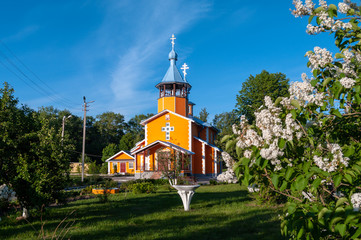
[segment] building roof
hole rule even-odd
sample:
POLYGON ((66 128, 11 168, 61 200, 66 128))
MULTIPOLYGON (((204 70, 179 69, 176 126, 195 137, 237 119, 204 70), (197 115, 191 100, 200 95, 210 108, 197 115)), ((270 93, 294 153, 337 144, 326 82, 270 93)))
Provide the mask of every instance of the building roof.
POLYGON ((172 83, 179 83, 188 85, 189 89, 191 86, 181 75, 176 65, 177 57, 178 56, 174 49, 174 41, 172 41, 172 49, 169 54, 168 56, 169 56, 170 65, 166 73, 161 82, 156 85, 156 87, 159 87, 160 85, 172 83))
POLYGON ((174 149, 183 153, 186 153, 191 155, 196 154, 193 152, 188 150, 181 147, 177 145, 172 143, 159 140, 156 141, 151 143, 145 146, 144 147, 133 152, 132 153, 133 155, 143 151, 154 146, 159 144, 164 146, 167 147, 174 149))
POLYGON ((134 157, 129 153, 125 151, 122 150, 120 151, 106 160, 105 162, 108 162, 112 160, 119 160, 117 161, 124 160, 134 160, 134 157), (126 154, 125 155, 129 156, 129 159, 113 159, 116 157, 122 154, 126 154))
POLYGON ((193 138, 201 142, 206 144, 215 149, 221 152, 223 151, 214 145, 212 144, 211 144, 204 140, 200 138, 193 136, 193 138))

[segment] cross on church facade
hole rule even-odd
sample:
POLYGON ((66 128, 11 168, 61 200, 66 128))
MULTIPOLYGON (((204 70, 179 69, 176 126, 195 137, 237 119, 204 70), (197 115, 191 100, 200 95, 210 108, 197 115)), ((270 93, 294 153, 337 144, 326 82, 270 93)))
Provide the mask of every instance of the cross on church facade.
POLYGON ((174 127, 170 127, 170 123, 166 123, 166 127, 162 127, 162 132, 165 132, 166 134, 166 140, 170 140, 170 132, 173 131, 174 131, 174 127))

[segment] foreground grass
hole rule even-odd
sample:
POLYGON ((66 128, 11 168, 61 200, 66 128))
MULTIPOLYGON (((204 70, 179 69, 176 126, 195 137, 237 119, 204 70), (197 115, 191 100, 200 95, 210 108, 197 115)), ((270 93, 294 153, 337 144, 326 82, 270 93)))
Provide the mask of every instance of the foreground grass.
MULTIPOLYGON (((100 203, 97 198, 72 202, 65 206, 48 208, 43 218, 45 234, 50 238, 59 222, 75 209, 77 213, 69 217, 65 222, 75 220, 75 223, 66 236, 72 239, 193 239, 280 239, 278 214, 281 210, 267 206, 257 206, 248 196, 247 192, 241 189, 239 185, 231 185, 202 186, 198 189, 192 200, 191 211, 184 213, 181 199, 175 191, 170 192, 165 189, 154 194, 139 194, 123 193, 110 196, 108 203, 100 203)), ((32 224, 22 221, 10 224, 0 223, 0 239, 37 239, 42 224, 39 218, 29 219, 32 224)))

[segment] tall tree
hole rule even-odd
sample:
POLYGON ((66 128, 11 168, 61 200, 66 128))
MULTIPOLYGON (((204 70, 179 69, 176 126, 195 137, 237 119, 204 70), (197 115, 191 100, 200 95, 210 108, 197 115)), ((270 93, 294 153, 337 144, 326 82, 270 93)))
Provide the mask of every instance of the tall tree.
POLYGON ((102 141, 104 145, 108 145, 110 143, 118 143, 121 138, 124 134, 125 126, 124 116, 120 114, 112 112, 106 112, 96 116, 96 121, 94 125, 98 130, 101 136, 102 141))
POLYGON ((139 123, 142 121, 154 115, 152 114, 138 114, 140 115, 136 115, 127 122, 126 131, 127 133, 131 133, 133 135, 134 139, 134 143, 135 143, 145 138, 143 126, 139 123))
POLYGON ((126 133, 122 138, 119 143, 119 149, 121 150, 128 151, 133 148, 135 143, 136 143, 135 140, 134 136, 130 133, 126 133))
POLYGON ((206 108, 202 108, 200 112, 198 117, 201 121, 206 122, 207 122, 209 114, 210 113, 208 113, 206 108))
POLYGON ((119 151, 119 146, 118 148, 117 144, 112 143, 108 145, 102 150, 102 162, 106 162, 104 161, 106 160, 110 157, 114 155, 119 151))
POLYGON ((0 90, 0 180, 14 190, 20 204, 24 210, 24 215, 27 216, 27 210, 31 207, 40 207, 42 204, 51 202, 60 197, 60 190, 63 189, 63 185, 68 176, 69 166, 69 160, 67 155, 70 145, 64 144, 66 148, 61 145, 61 136, 59 131, 50 126, 50 121, 41 115, 26 107, 18 107, 18 101, 13 95, 14 90, 5 82, 4 88, 0 90))
POLYGON ((237 114, 245 116, 251 124, 255 118, 254 113, 258 108, 264 104, 264 96, 270 96, 273 101, 279 97, 284 97, 289 96, 288 90, 289 86, 289 80, 284 73, 270 73, 264 70, 260 74, 254 75, 256 76, 251 75, 246 81, 242 83, 242 88, 237 96, 236 110, 237 114))
POLYGON ((225 143, 222 143, 221 140, 224 136, 233 134, 232 126, 235 124, 239 123, 239 119, 237 114, 236 113, 234 109, 233 111, 229 112, 225 112, 220 114, 216 114, 212 122, 212 126, 216 127, 220 132, 219 132, 216 140, 215 143, 219 148, 224 149, 225 149, 225 143))

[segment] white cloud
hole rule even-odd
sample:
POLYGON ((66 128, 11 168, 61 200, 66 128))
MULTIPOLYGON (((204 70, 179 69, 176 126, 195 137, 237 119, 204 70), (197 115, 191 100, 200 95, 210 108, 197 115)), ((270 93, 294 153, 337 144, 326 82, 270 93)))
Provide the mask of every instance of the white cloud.
MULTIPOLYGON (((130 40, 126 45, 126 50, 120 51, 117 65, 112 73, 112 79, 110 88, 114 96, 114 100, 113 104, 125 115, 143 113, 141 112, 155 104, 157 96, 153 85, 159 83, 155 80, 153 68, 157 65, 157 61, 166 61, 163 56, 167 56, 166 53, 160 53, 161 49, 168 44, 170 49, 170 39, 171 34, 179 34, 192 24, 204 16, 208 11, 210 6, 202 2, 190 1, 186 3, 179 1, 160 1, 143 1, 141 5, 138 1, 136 6, 143 6, 136 9, 136 17, 128 19, 127 25, 132 27, 130 40), (153 88, 151 89, 144 88, 145 85, 149 85, 151 81, 153 88)), ((129 8, 133 7, 131 2, 129 6, 121 5, 124 12, 124 7, 129 8)), ((166 68, 162 74, 165 74, 166 68)), ((128 16, 132 15, 131 11, 128 16)))

